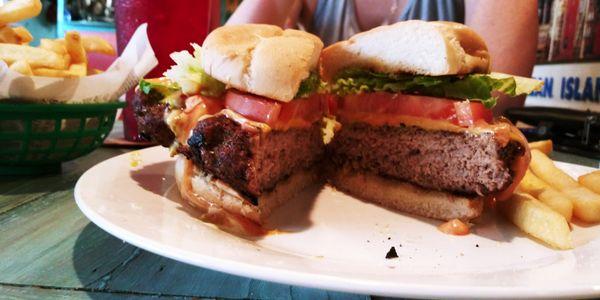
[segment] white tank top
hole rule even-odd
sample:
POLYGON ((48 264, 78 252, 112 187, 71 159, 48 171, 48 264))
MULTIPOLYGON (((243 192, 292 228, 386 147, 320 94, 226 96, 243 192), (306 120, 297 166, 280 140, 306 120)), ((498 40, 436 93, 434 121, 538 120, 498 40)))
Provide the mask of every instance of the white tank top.
MULTIPOLYGON (((317 7, 313 16, 313 20, 305 29, 310 32, 319 36, 323 41, 327 45, 346 39, 355 34, 361 32, 361 30, 357 20, 354 0, 318 0, 317 7)), ((451 21, 464 23, 464 0, 410 0, 403 10, 399 10, 397 6, 391 5, 389 17, 381 25, 391 24, 400 21, 414 19, 418 19, 430 21, 437 20, 451 21)))

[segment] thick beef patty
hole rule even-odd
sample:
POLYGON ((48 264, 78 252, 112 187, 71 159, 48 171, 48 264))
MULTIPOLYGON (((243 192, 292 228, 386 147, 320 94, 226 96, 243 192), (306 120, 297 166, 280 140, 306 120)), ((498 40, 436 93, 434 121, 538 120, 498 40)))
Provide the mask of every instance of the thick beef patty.
POLYGON ((316 123, 311 128, 280 131, 273 130, 267 133, 254 132, 242 129, 241 125, 222 115, 218 115, 198 122, 188 142, 188 149, 183 151, 201 169, 218 178, 246 196, 253 201, 264 192, 272 190, 278 182, 287 177, 297 170, 311 167, 316 161, 321 159, 324 149, 320 124, 316 123))
POLYGON ((138 127, 139 136, 143 139, 149 141, 156 142, 165 147, 169 147, 174 140, 175 136, 168 126, 164 121, 164 114, 167 107, 165 103, 161 103, 163 96, 152 90, 150 94, 146 94, 141 92, 137 92, 132 103, 136 120, 138 127))
POLYGON ((487 195, 507 187, 512 181, 512 175, 509 167, 515 158, 523 154, 524 150, 518 142, 512 141, 502 148, 497 142, 493 133, 476 134, 426 130, 411 126, 386 126, 376 127, 361 123, 344 125, 327 149, 334 167, 350 166, 353 170, 370 172, 386 177, 409 182, 426 188, 466 195, 487 195))

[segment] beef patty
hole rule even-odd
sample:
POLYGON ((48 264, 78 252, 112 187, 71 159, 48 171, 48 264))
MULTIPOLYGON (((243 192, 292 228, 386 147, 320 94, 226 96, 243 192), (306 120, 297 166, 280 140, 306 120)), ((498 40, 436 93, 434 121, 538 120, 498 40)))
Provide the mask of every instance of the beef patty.
POLYGON ((515 158, 525 153, 523 148, 517 141, 512 141, 503 147, 498 144, 493 133, 476 134, 464 132, 459 133, 444 131, 434 131, 412 126, 382 126, 376 127, 361 123, 344 125, 336 134, 328 149, 329 155, 334 167, 339 168, 346 166, 358 171, 364 171, 412 183, 425 188, 455 193, 470 196, 483 196, 500 190, 512 183, 513 177, 510 167, 515 158))
POLYGON ((267 191, 272 190, 278 182, 288 177, 297 170, 313 166, 315 162, 321 159, 324 151, 321 129, 321 124, 317 122, 311 127, 303 129, 291 129, 284 131, 273 130, 267 133, 254 132, 242 129, 241 125, 223 115, 217 115, 198 122, 189 140, 187 149, 179 149, 202 170, 218 178, 246 196, 256 204, 256 197, 267 191))
POLYGON ((156 142, 165 147, 169 147, 175 138, 175 135, 164 121, 164 116, 167 105, 160 100, 164 97, 155 91, 152 91, 148 94, 137 91, 132 103, 136 121, 137 122, 139 135, 141 139, 148 141, 156 142))

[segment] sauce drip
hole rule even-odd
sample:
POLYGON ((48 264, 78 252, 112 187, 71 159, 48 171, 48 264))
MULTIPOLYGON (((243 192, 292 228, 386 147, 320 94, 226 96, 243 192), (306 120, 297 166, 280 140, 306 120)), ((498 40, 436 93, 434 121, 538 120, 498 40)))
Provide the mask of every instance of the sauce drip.
POLYGON ((458 219, 453 219, 451 220, 446 222, 438 226, 438 229, 442 232, 446 234, 454 235, 458 235, 460 236, 469 234, 470 229, 468 225, 458 219))

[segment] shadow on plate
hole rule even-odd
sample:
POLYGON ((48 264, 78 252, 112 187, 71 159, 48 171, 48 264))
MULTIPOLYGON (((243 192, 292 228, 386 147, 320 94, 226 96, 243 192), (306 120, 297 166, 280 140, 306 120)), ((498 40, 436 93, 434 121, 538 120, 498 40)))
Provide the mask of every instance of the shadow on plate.
POLYGON ((472 228, 471 233, 476 235, 493 241, 505 243, 509 243, 516 237, 527 237, 521 231, 492 208, 486 205, 481 216, 473 221, 474 225, 472 228))
MULTIPOLYGON (((193 218, 202 219, 202 213, 198 211, 186 201, 183 201, 180 195, 173 176, 174 162, 171 161, 145 165, 138 169, 130 170, 130 176, 139 186, 145 190, 177 203, 179 209, 183 211, 193 218)), ((264 227, 269 230, 269 234, 275 234, 297 232, 305 230, 311 226, 310 213, 313 207, 315 199, 322 189, 322 184, 308 188, 300 194, 277 209, 267 221, 264 227)), ((263 237, 261 236, 254 238, 246 238, 252 240, 257 240, 263 237)))

